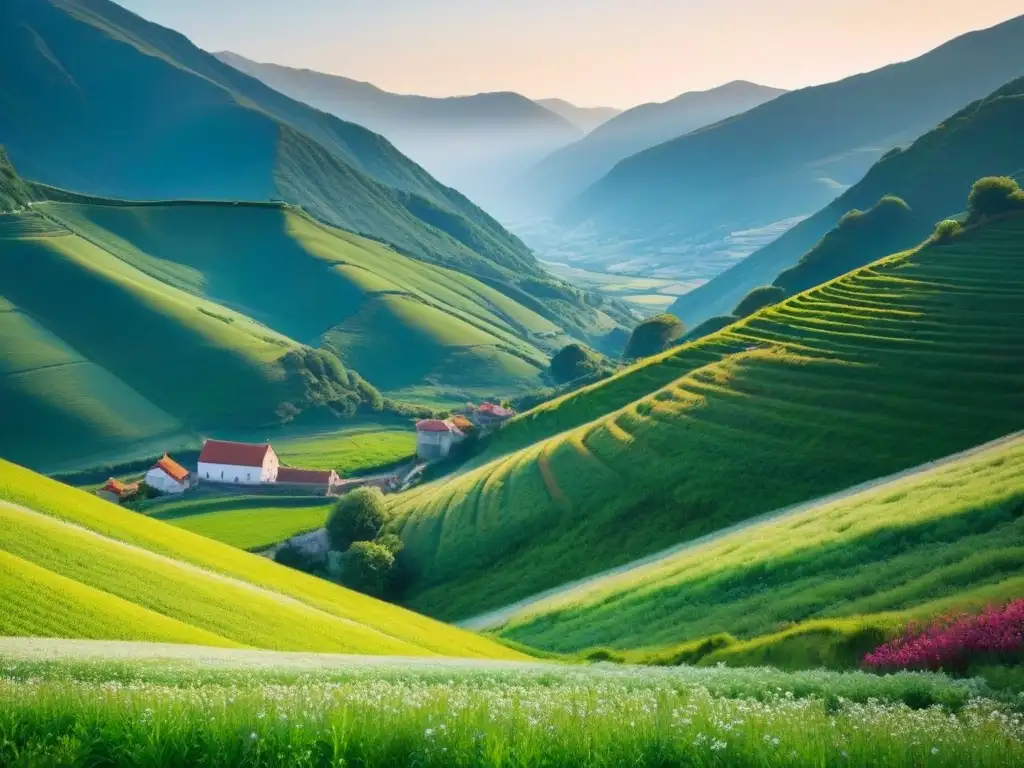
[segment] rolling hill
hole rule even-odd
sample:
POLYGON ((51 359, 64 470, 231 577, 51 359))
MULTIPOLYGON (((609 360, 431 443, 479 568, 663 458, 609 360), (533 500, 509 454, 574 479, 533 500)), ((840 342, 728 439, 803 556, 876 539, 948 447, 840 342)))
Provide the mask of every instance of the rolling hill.
POLYGON ((581 107, 563 99, 555 98, 535 100, 539 105, 563 117, 586 133, 590 133, 601 125, 621 114, 623 110, 612 107, 581 107))
POLYGON ((523 414, 501 432, 482 466, 399 496, 394 503, 405 554, 416 574, 406 602, 433 615, 460 619, 626 562, 769 511, 814 498, 975 446, 1024 426, 1024 218, 1018 215, 969 229, 954 240, 895 255, 757 313, 713 335, 645 361, 605 381, 523 414))
POLYGON ((566 117, 515 93, 490 93, 444 98, 436 98, 390 93, 367 83, 335 75, 252 61, 230 51, 215 54, 220 60, 292 98, 379 133, 441 181, 460 190, 491 208, 502 201, 495 192, 543 157, 581 138, 584 132, 566 117))
POLYGON ((11 408, 12 428, 0 432, 0 455, 48 471, 154 453, 195 441, 199 432, 279 423, 304 410, 325 405, 342 414, 380 406, 379 388, 388 397, 439 403, 536 389, 549 352, 569 339, 553 322, 473 277, 404 256, 379 243, 319 223, 301 211, 281 203, 243 204, 193 202, 133 203, 84 197, 36 185, 28 188, 55 199, 35 202, 21 215, 0 216, 0 351, 0 391, 11 408))
POLYGON ((25 636, 133 640, 250 648, 398 655, 516 658, 520 655, 496 643, 274 564, 270 561, 144 517, 0 460, 0 581, 5 599, 0 607, 0 634, 25 636))
POLYGON ((388 242, 419 258, 489 275, 543 274, 526 247, 460 193, 441 184, 377 134, 292 100, 195 47, 182 35, 144 20, 108 0, 8 0, 0 17, 0 91, 5 109, 0 110, 0 139, 24 178, 106 197, 141 199, 287 200, 329 223, 388 242))
POLYGON ((555 151, 538 163, 513 185, 515 193, 543 212, 551 213, 598 181, 621 161, 644 150, 746 111, 780 95, 785 91, 748 82, 736 81, 705 91, 685 93, 667 102, 640 105, 615 116, 575 143, 555 151))
MULTIPOLYGON (((567 207, 560 218, 567 226, 588 223, 609 238, 631 242, 631 254, 644 258, 643 267, 647 272, 699 259, 702 273, 693 277, 707 280, 799 218, 813 214, 862 177, 871 165, 894 147, 911 142, 960 108, 1024 74, 1024 19, 1024 15, 992 28, 961 36, 918 58, 825 85, 790 92, 735 117, 629 157, 567 207)), ((709 316, 731 308, 726 307, 703 315, 709 316)))
MULTIPOLYGON (((752 652, 786 644, 790 636, 805 636, 850 619, 862 630, 895 622, 895 614, 931 616, 955 606, 978 605, 1020 595, 1024 557, 1024 436, 938 468, 896 480, 858 494, 754 525, 623 574, 595 582, 525 610, 508 621, 502 632, 506 637, 536 647, 559 651, 573 651, 598 645, 631 650, 690 643, 726 633, 738 643, 711 643, 708 663, 748 654, 768 664, 779 660, 752 652), (771 637, 779 626, 794 624, 785 638, 771 637)), ((850 632, 822 632, 824 642, 850 632)))
POLYGON ((681 297, 670 310, 692 326, 711 316, 729 312, 749 289, 775 281, 784 270, 791 270, 777 283, 793 294, 893 252, 914 246, 931 233, 936 223, 963 210, 965 197, 974 181, 985 176, 1024 174, 1024 149, 1017 137, 1024 131, 1024 77, 1004 85, 995 92, 957 112, 904 149, 891 152, 871 168, 864 178, 819 212, 703 286, 681 297), (851 210, 872 210, 884 195, 900 196, 910 207, 910 214, 869 229, 860 226, 852 244, 842 228, 833 229, 851 210))

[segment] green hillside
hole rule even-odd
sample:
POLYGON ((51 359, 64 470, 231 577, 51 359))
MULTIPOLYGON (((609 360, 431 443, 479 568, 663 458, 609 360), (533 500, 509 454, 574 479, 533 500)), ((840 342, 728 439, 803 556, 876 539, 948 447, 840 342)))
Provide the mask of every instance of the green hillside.
POLYGON ((401 255, 376 242, 323 225, 283 204, 156 203, 134 204, 95 200, 37 187, 50 196, 79 202, 38 202, 21 215, 0 216, 0 393, 11 408, 14 427, 0 433, 0 455, 48 471, 119 461, 195 442, 197 434, 275 424, 301 411, 327 404, 343 416, 380 403, 377 386, 389 397, 442 404, 535 390, 549 353, 568 339, 557 325, 472 277, 401 255))
MULTIPOLYGON (((790 92, 741 114, 629 157, 570 204, 561 217, 566 224, 589 222, 612 240, 633 243, 632 253, 656 263, 660 274, 685 260, 697 260, 706 267, 702 278, 733 265, 737 248, 756 231, 776 230, 791 220, 812 214, 860 179, 880 157, 895 146, 911 142, 963 106, 1024 75, 1024 15, 991 28, 963 35, 917 58, 827 84, 790 92)), ((771 280, 761 280, 732 298, 731 303, 700 314, 671 310, 691 326, 707 317, 729 311, 748 289, 771 280)), ((883 194, 903 194, 897 189, 885 188, 869 200, 852 207, 871 207, 883 194)), ((794 262, 814 241, 792 256, 794 262)))
POLYGON ((271 649, 402 655, 439 655, 498 658, 519 657, 496 643, 277 565, 267 560, 127 511, 84 492, 65 486, 0 460, 0 581, 5 598, 0 608, 0 632, 30 636, 149 640, 271 649))
POLYGON ((841 489, 985 442, 1024 425, 1024 222, 1019 215, 966 231, 953 241, 894 256, 758 313, 700 341, 679 348, 519 418, 503 441, 505 450, 530 437, 540 440, 455 477, 406 493, 394 503, 407 557, 417 573, 407 603, 441 617, 465 617, 642 556, 760 514, 841 489))
POLYGON ((601 645, 624 649, 670 645, 726 632, 741 641, 774 633, 780 625, 824 619, 855 618, 869 624, 868 615, 885 612, 926 613, 950 604, 977 604, 1003 597, 1016 597, 1024 582, 1024 438, 1017 439, 924 474, 893 481, 844 500, 817 506, 780 520, 764 522, 617 577, 601 580, 573 593, 535 606, 512 619, 502 632, 506 637, 538 647, 566 651, 601 645))
POLYGON ((785 282, 795 293, 896 251, 913 247, 930 234, 938 221, 963 211, 965 198, 975 180, 987 176, 1015 175, 1024 172, 1024 150, 1018 137, 1024 129, 1024 77, 1003 86, 990 95, 957 112, 904 149, 891 152, 870 169, 864 178, 819 212, 702 287, 680 298, 670 309, 692 327, 711 316, 730 312, 747 292, 757 286, 772 283, 785 269, 794 268, 806 254, 806 261, 793 272, 787 272, 785 282), (830 233, 850 210, 870 210, 886 195, 897 195, 910 205, 910 214, 865 230, 859 226, 854 249, 845 248, 846 232, 830 233))
POLYGON ((0 145, 0 215, 22 209, 34 198, 30 186, 23 181, 14 169, 4 148, 0 145))

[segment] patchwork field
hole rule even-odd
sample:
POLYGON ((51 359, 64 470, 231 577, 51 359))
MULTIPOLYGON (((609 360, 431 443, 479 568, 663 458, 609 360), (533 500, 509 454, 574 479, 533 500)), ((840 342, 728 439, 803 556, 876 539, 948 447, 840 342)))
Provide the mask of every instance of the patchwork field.
POLYGON ((409 492, 396 500, 397 524, 419 576, 407 598, 409 605, 445 618, 464 618, 779 508, 824 495, 992 440, 1024 426, 1024 218, 1014 217, 971 230, 948 244, 933 245, 886 259, 758 313, 703 340, 679 348, 519 418, 499 439, 509 448, 529 437, 540 441, 457 476, 409 492))
MULTIPOLYGON (((708 661, 730 660, 730 656, 777 652, 760 662, 781 663, 785 648, 772 648, 766 637, 787 626, 787 638, 773 637, 775 647, 790 644, 797 634, 807 646, 813 634, 803 622, 817 623, 819 631, 829 624, 819 620, 852 619, 847 636, 854 627, 885 627, 908 615, 930 617, 950 607, 973 608, 1024 594, 1024 436, 928 472, 891 482, 848 498, 766 522, 759 523, 622 574, 588 584, 519 612, 503 628, 503 635, 519 642, 555 651, 573 651, 598 645, 624 650, 651 649, 728 633, 747 647, 723 645, 708 661)), ((868 632, 869 651, 877 644, 877 634, 868 632)), ((855 662, 856 658, 822 660, 855 662)))
POLYGON ((933 674, 868 675, 815 672, 788 674, 769 669, 655 669, 344 659, 336 657, 121 645, 0 642, 0 763, 18 765, 29 755, 38 763, 174 766, 201 760, 207 766, 324 766, 328 765, 449 766, 757 766, 883 765, 888 766, 1004 766, 1024 762, 1024 731, 1018 704, 977 680, 956 680, 933 674))
POLYGON ((445 655, 465 657, 515 658, 520 655, 494 642, 277 565, 268 560, 123 509, 0 460, 0 542, 3 550, 0 577, 5 598, 0 608, 0 626, 5 634, 96 639, 127 639, 292 650, 401 655, 445 655))
POLYGON ((149 516, 177 527, 240 549, 251 551, 263 549, 294 536, 323 526, 335 501, 320 497, 262 496, 245 496, 189 497, 161 503, 147 510, 149 516))

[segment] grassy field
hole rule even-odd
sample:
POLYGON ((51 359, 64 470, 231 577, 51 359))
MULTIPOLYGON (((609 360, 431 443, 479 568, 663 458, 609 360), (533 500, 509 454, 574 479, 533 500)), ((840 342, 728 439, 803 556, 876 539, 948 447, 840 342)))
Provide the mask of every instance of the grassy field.
POLYGON ((773 510, 823 495, 977 445, 1024 426, 1024 218, 1016 217, 968 232, 948 245, 933 245, 884 260, 756 314, 706 339, 683 346, 521 417, 499 436, 499 450, 528 445, 455 477, 414 490, 396 499, 397 524, 418 577, 407 597, 409 604, 439 617, 464 618, 773 510))
MULTIPOLYGON (((506 625, 502 633, 513 640, 549 650, 572 651, 594 646, 635 649, 676 644, 727 633, 739 641, 757 641, 745 648, 734 645, 709 657, 709 662, 750 655, 754 647, 767 651, 765 638, 786 627, 786 638, 774 637, 773 643, 795 645, 794 631, 806 645, 816 634, 828 644, 827 619, 851 619, 831 626, 849 637, 855 629, 896 625, 900 617, 933 615, 951 607, 977 607, 991 601, 1016 597, 1024 592, 1024 437, 933 471, 888 483, 860 494, 736 532, 619 576, 611 577, 525 610, 506 625)), ((867 632, 867 644, 877 641, 876 632, 867 632)))
POLYGON ((416 452, 416 433, 408 428, 384 428, 372 425, 367 425, 336 432, 330 432, 287 439, 275 443, 275 449, 284 462, 292 466, 319 469, 334 469, 344 476, 360 473, 392 465, 414 456, 416 452))
MULTIPOLYGON (((41 470, 60 471, 115 462, 194 444, 196 434, 273 424, 283 402, 302 407, 308 395, 304 382, 285 365, 284 355, 303 344, 327 349, 389 396, 462 403, 471 397, 509 395, 537 388, 548 350, 567 338, 555 324, 474 278, 408 258, 380 244, 318 224, 295 210, 275 206, 198 204, 135 205, 46 202, 24 214, 0 218, 0 300, 0 396, 13 406, 15 425, 0 436, 0 455, 41 470)), ((382 459, 396 456, 401 441, 389 435, 374 450, 382 459)))
POLYGON ((159 640, 275 649, 406 655, 441 655, 513 658, 519 655, 493 642, 272 563, 268 560, 129 511, 0 460, 0 501, 0 540, 5 555, 2 573, 5 599, 0 607, 0 624, 19 635, 159 640), (40 584, 47 594, 60 599, 41 600, 40 584))
POLYGON ((189 497, 161 503, 147 509, 149 516, 168 523, 178 528, 248 551, 260 550, 299 534, 322 527, 335 501, 330 499, 287 496, 232 496, 189 497))
POLYGON ((208 654, 196 659, 118 661, 44 661, 0 648, 0 761, 6 765, 81 764, 174 766, 200 761, 208 766, 535 766, 820 766, 824 765, 949 766, 1006 766, 1024 761, 1024 725, 1014 703, 1002 701, 980 681, 956 681, 936 675, 786 674, 770 670, 682 669, 674 670, 386 663, 208 654))

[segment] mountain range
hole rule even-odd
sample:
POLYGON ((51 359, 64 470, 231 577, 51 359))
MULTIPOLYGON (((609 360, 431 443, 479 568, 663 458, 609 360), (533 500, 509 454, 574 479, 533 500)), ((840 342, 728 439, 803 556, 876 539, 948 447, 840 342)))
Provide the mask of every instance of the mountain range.
POLYGON ((613 107, 580 107, 563 99, 555 98, 535 100, 538 104, 568 120, 586 133, 590 133, 601 125, 621 114, 623 110, 613 107))
POLYGON ((864 175, 871 165, 896 146, 906 145, 957 110, 1024 73, 1024 15, 986 30, 965 34, 917 58, 831 83, 788 93, 737 116, 657 146, 626 159, 566 207, 559 218, 566 226, 586 223, 605 237, 627 243, 634 270, 663 273, 693 260, 700 261, 702 279, 708 279, 751 251, 759 240, 750 231, 763 230, 762 245, 779 230, 825 206, 864 175))
POLYGON ((386 137, 401 151, 418 162, 440 180, 490 207, 502 205, 500 191, 504 185, 549 153, 582 137, 585 130, 575 123, 585 114, 591 122, 594 116, 562 101, 554 110, 513 92, 501 92, 443 98, 435 98, 391 93, 364 82, 308 70, 255 62, 230 52, 220 52, 217 57, 280 92, 340 118, 358 124, 386 137), (572 117, 561 114, 568 109, 572 117))

